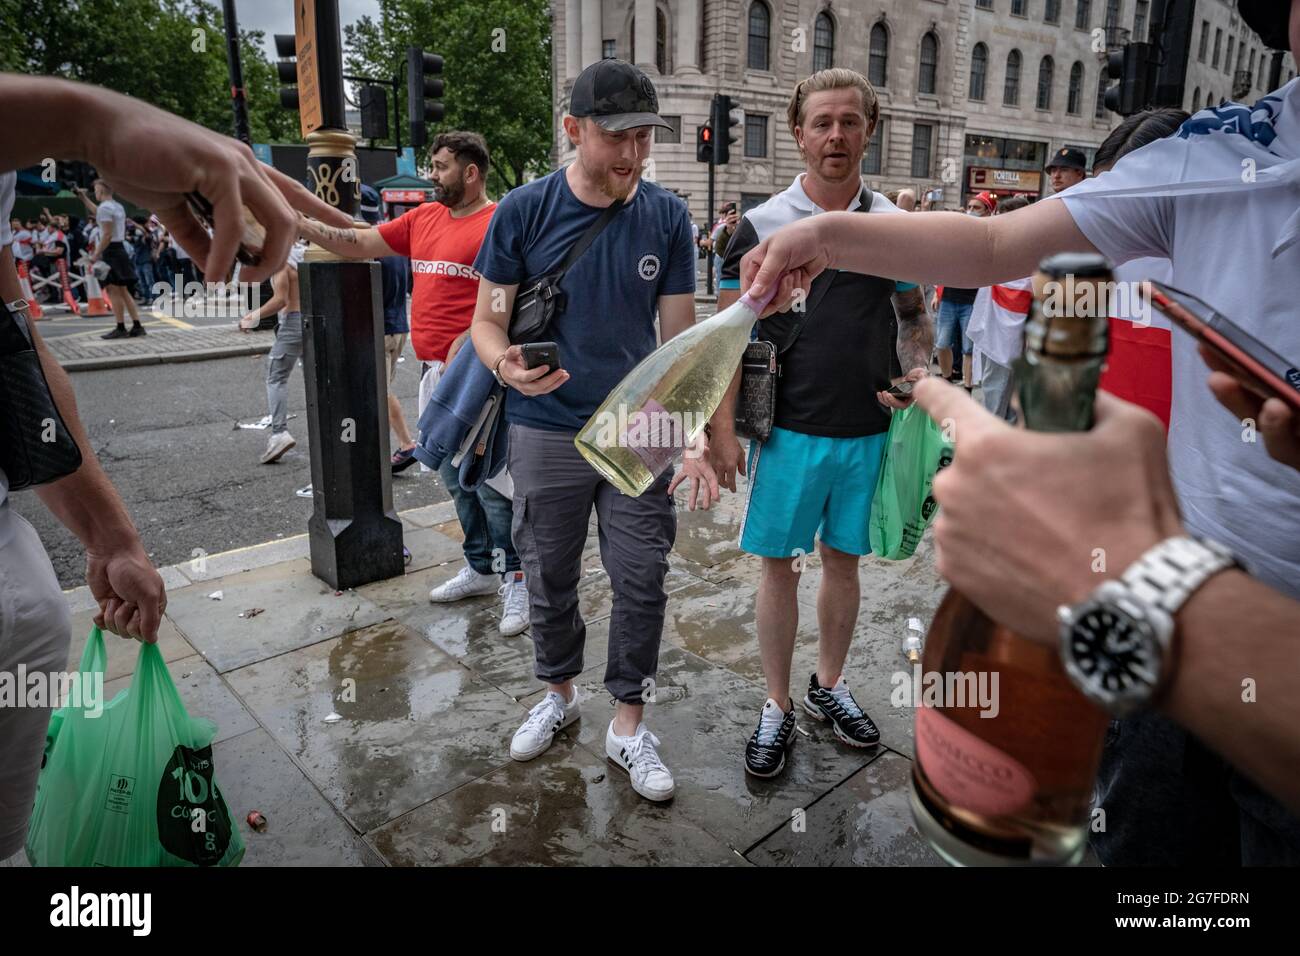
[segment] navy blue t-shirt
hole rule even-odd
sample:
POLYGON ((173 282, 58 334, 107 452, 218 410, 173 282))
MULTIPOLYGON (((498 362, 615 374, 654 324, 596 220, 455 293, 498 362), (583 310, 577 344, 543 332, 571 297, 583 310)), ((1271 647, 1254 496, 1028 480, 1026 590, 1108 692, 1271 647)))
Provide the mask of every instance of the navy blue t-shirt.
POLYGON ((410 260, 404 256, 386 256, 380 258, 382 285, 382 300, 385 328, 384 335, 409 333, 410 329, 406 303, 411 287, 410 260))
MULTIPOLYGON (((506 420, 552 431, 579 431, 622 378, 656 346, 654 319, 658 296, 694 293, 696 278, 689 214, 684 202, 655 183, 642 180, 629 203, 619 211, 560 283, 568 306, 550 325, 545 338, 557 342, 562 366, 570 373, 570 380, 549 394, 529 398, 511 388, 507 393, 506 420)), ((570 248, 603 210, 576 199, 562 169, 508 193, 499 203, 473 267, 490 283, 524 286, 558 267, 570 248)))

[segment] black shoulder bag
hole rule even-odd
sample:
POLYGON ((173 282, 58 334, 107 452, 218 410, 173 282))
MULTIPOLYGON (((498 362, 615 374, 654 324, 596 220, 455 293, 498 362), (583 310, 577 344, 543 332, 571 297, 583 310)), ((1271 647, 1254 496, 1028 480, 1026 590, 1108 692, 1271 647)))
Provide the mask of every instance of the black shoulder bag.
POLYGON ((23 314, 26 310, 25 302, 20 310, 4 305, 0 321, 0 467, 5 473, 11 491, 47 483, 71 474, 82 465, 82 456, 54 401, 23 314))
MULTIPOLYGON (((743 354, 741 364, 741 384, 736 406, 735 431, 738 436, 764 442, 770 437, 775 415, 778 381, 782 374, 779 358, 794 345, 808 317, 814 312, 833 283, 838 270, 830 270, 814 282, 800 317, 785 342, 779 347, 770 340, 759 339, 750 343, 743 354)), ((864 188, 860 198, 859 212, 868 212, 872 202, 872 193, 864 188)))
POLYGON ((623 200, 616 200, 602 212, 571 248, 558 268, 540 277, 516 296, 508 334, 512 345, 540 341, 554 318, 565 310, 566 296, 558 287, 566 273, 587 250, 623 206, 623 200))

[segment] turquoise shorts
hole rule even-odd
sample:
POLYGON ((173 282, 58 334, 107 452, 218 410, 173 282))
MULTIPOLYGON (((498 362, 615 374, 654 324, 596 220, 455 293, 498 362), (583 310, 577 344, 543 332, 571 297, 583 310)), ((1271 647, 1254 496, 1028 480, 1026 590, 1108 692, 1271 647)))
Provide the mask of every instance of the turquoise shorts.
POLYGON ((814 537, 837 551, 858 556, 870 554, 869 525, 871 504, 886 446, 887 432, 862 437, 840 438, 809 435, 774 427, 767 443, 752 442, 748 466, 749 494, 741 525, 740 546, 746 552, 764 557, 779 558, 813 553, 814 537))

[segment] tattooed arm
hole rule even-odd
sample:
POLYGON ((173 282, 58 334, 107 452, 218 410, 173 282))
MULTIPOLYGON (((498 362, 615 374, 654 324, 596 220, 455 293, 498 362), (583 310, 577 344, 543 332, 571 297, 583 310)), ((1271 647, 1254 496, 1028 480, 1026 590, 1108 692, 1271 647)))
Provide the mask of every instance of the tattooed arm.
MULTIPOLYGON (((924 302, 922 291, 919 286, 905 291, 896 291, 892 298, 898 326, 896 347, 900 365, 905 373, 900 381, 917 381, 928 376, 934 340, 933 322, 924 302)), ((911 398, 897 398, 882 391, 876 394, 882 403, 892 408, 903 408, 910 404, 911 398)))
POLYGON ((340 228, 328 225, 304 215, 300 215, 298 231, 300 236, 329 251, 348 259, 371 259, 397 254, 381 236, 376 228, 340 228))

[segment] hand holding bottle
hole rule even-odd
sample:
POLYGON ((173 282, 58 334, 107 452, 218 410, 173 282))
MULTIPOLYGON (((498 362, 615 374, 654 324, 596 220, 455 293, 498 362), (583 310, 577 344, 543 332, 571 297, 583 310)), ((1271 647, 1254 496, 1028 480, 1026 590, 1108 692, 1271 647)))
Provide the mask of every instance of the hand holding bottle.
POLYGON ((791 308, 796 289, 808 290, 814 278, 831 265, 831 256, 818 220, 829 219, 838 214, 811 217, 781 228, 747 253, 741 262, 741 287, 756 300, 771 299, 759 315, 763 317, 791 308))
POLYGON ((1049 434, 1016 429, 989 413, 958 387, 931 377, 915 385, 914 399, 938 424, 953 429, 954 463, 936 476, 932 491, 941 508, 934 524, 939 573, 994 620, 1027 637, 1050 644, 1059 641, 1058 606, 1077 603, 1107 578, 1118 576, 1150 547, 1183 531, 1167 466, 1164 432, 1153 415, 1100 391, 1096 396, 1096 425, 1087 433, 1049 434))

